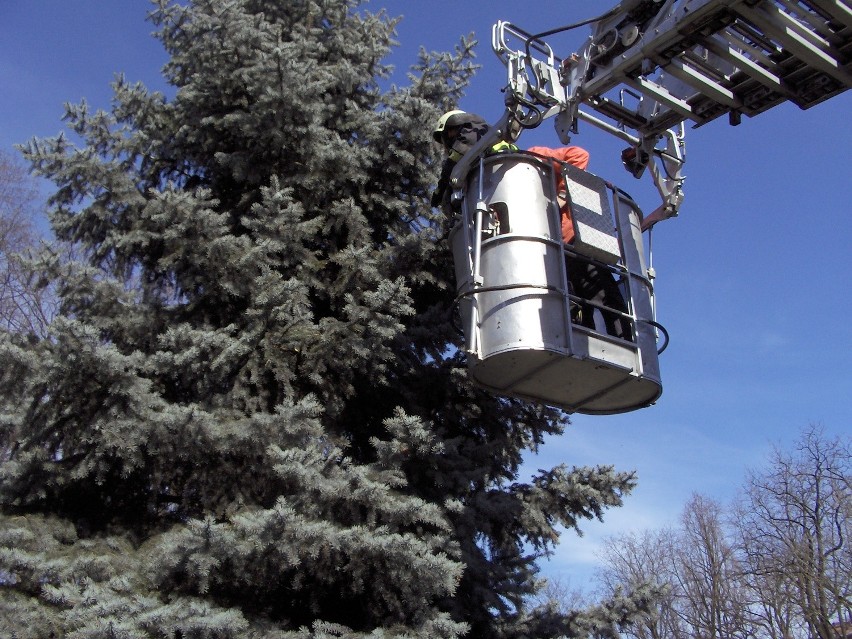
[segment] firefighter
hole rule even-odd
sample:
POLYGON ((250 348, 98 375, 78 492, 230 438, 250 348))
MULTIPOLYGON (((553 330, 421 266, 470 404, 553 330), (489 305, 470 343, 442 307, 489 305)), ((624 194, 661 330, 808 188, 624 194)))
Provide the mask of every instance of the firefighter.
MULTIPOLYGON (((583 300, 589 300, 624 313, 629 312, 622 293, 611 271, 600 265, 578 256, 574 257, 566 255, 566 264, 569 281, 573 293, 583 300)), ((589 153, 580 147, 570 146, 554 149, 546 147, 536 146, 529 148, 528 152, 554 160, 554 170, 557 176, 557 198, 560 206, 562 239, 567 246, 573 245, 575 236, 574 225, 561 166, 562 163, 567 163, 585 171, 589 161, 589 153)), ((629 324, 619 314, 602 310, 601 314, 608 334, 632 342, 632 335, 629 324)), ((595 329, 594 314, 595 307, 587 303, 580 303, 580 323, 587 328, 595 329)))
MULTIPOLYGON (((431 206, 436 207, 443 206, 448 203, 450 193, 449 186, 450 177, 453 169, 462 156, 475 145, 489 129, 489 125, 481 116, 460 110, 451 110, 440 117, 433 131, 433 139, 443 145, 447 156, 444 160, 437 188, 431 197, 431 206)), ((491 153, 517 150, 517 146, 501 140, 490 148, 491 153)))

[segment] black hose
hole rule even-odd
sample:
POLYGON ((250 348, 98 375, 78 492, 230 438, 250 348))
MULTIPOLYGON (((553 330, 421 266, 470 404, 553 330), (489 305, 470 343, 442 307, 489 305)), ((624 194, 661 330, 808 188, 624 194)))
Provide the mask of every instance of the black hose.
POLYGON ((529 36, 525 45, 525 52, 528 65, 531 60, 530 45, 533 40, 539 40, 544 37, 567 31, 600 21, 618 12, 620 5, 618 5, 599 16, 574 23, 529 36))
POLYGON ((657 322, 651 320, 643 319, 636 320, 645 323, 659 330, 663 335, 665 339, 662 346, 657 351, 658 355, 662 354, 668 346, 670 339, 668 331, 662 325, 657 322))

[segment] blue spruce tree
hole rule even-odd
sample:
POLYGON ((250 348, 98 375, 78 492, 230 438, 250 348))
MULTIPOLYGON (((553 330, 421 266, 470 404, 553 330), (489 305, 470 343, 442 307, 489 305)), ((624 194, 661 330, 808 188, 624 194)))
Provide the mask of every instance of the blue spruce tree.
POLYGON ((529 608, 538 584, 536 559, 554 547, 560 526, 571 528, 621 502, 634 477, 608 468, 553 468, 524 483, 517 477, 523 454, 566 426, 558 411, 490 396, 471 386, 447 312, 453 300, 452 268, 443 216, 428 206, 441 158, 430 138, 430 123, 459 100, 474 71, 471 41, 463 38, 454 54, 420 54, 405 87, 384 88, 396 21, 361 10, 358 0, 194 0, 180 4, 161 0, 151 17, 171 58, 163 73, 174 89, 171 98, 118 79, 110 112, 92 112, 85 103, 69 106, 66 117, 80 144, 63 137, 30 142, 26 152, 35 170, 55 183, 50 220, 57 239, 75 246, 79 261, 45 264, 43 276, 59 287, 63 310, 44 339, 6 333, 0 337, 0 621, 3 637, 407 638, 613 636, 619 623, 642 610, 641 594, 615 598, 591 610, 564 615, 553 607, 529 608))

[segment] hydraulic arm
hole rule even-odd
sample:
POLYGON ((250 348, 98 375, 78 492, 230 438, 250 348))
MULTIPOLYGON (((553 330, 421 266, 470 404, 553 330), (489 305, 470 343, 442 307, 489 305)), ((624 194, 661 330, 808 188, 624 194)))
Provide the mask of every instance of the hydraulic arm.
MULTIPOLYGON (((581 120, 620 137, 629 144, 622 157, 626 169, 638 179, 648 166, 663 199, 662 205, 645 219, 645 227, 676 214, 683 198, 681 168, 684 161, 684 123, 701 126, 727 113, 730 124, 737 125, 744 114, 750 118, 788 100, 805 110, 852 87, 852 0, 625 0, 612 10, 593 20, 537 34, 529 34, 509 23, 499 21, 492 32, 492 47, 508 69, 507 114, 497 127, 502 137, 511 136, 518 127, 532 127, 553 116, 559 138, 566 144, 581 120), (565 57, 557 57, 544 38, 584 24, 592 24, 592 34, 579 51, 565 57)), ((460 177, 467 168, 458 167, 460 177)))

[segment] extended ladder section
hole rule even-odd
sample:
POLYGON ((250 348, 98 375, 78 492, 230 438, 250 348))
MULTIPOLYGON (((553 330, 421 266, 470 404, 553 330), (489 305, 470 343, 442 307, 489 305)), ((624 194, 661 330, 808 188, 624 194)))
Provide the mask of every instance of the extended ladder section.
POLYGON ((556 126, 564 142, 579 118, 592 121, 596 116, 578 110, 582 104, 615 123, 615 128, 635 130, 640 141, 657 139, 668 129, 687 121, 699 126, 728 113, 732 124, 737 124, 742 115, 752 117, 788 100, 805 110, 852 87, 852 3, 848 0, 627 0, 594 23, 593 34, 580 52, 562 59, 555 57, 540 35, 528 35, 503 22, 495 26, 493 48, 509 67, 512 92, 525 91, 524 99, 550 110, 546 115, 560 114, 556 126), (511 51, 507 45, 513 35, 526 41, 523 50, 511 51))

